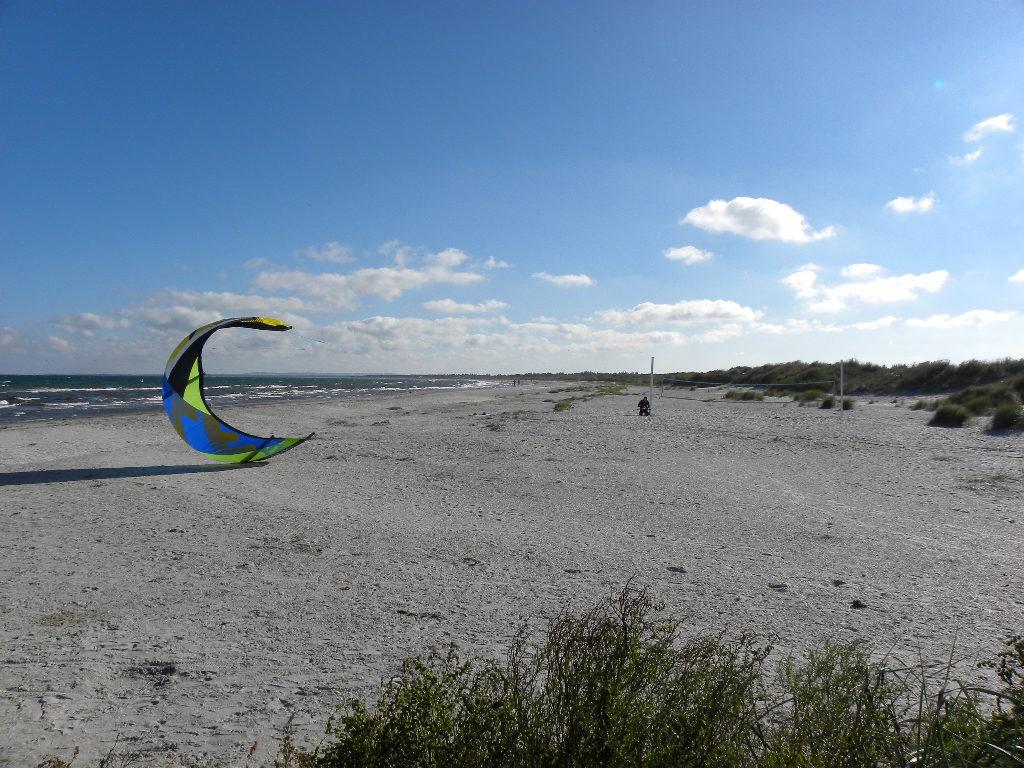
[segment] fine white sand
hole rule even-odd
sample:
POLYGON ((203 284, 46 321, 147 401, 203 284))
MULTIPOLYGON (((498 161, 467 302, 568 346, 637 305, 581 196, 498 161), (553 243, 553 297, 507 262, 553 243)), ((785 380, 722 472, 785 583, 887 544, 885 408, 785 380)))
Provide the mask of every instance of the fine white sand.
POLYGON ((500 655, 523 618, 591 606, 635 576, 699 633, 750 629, 777 634, 785 651, 856 637, 910 658, 944 659, 955 642, 958 656, 988 657, 1006 633, 1024 627, 1023 438, 984 434, 980 424, 961 430, 927 428, 928 415, 882 400, 843 415, 787 403, 732 403, 717 393, 682 393, 656 400, 652 420, 636 417, 636 395, 599 397, 554 414, 547 386, 399 394, 387 397, 268 405, 224 412, 236 425, 265 434, 319 434, 315 440, 261 466, 226 469, 201 459, 178 440, 160 413, 120 415, 0 428, 0 765, 34 764, 45 752, 67 756, 80 744, 84 762, 111 748, 142 751, 149 762, 241 764, 255 743, 255 758, 266 761, 291 711, 302 739, 315 738, 339 700, 371 693, 405 656, 453 643, 467 653, 500 655))

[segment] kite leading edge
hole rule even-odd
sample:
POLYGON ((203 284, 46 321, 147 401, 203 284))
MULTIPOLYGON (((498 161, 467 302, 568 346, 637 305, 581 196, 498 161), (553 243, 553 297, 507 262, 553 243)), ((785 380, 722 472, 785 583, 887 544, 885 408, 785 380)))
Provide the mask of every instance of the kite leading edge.
POLYGON ((203 346, 213 333, 223 328, 238 327, 275 331, 287 331, 292 327, 274 318, 256 317, 222 319, 203 326, 190 333, 173 351, 166 365, 163 381, 163 399, 168 418, 182 440, 195 450, 215 460, 233 463, 243 463, 264 460, 288 450, 311 438, 314 433, 303 437, 261 437, 248 434, 230 426, 213 413, 203 394, 203 371, 201 357, 203 346))

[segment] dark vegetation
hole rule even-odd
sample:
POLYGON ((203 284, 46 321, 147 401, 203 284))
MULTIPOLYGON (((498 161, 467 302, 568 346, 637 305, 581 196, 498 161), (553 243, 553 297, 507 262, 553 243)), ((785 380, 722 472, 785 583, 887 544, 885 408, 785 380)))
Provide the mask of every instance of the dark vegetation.
POLYGON ((549 390, 550 394, 573 392, 581 393, 555 401, 553 410, 557 412, 569 410, 576 401, 584 402, 595 397, 625 394, 626 384, 604 384, 596 387, 581 385, 549 390))
MULTIPOLYGON (((915 364, 886 366, 852 360, 844 361, 845 391, 851 394, 937 394, 1002 382, 1020 392, 1024 387, 1024 359, 1007 359, 995 361, 968 361, 957 365, 946 361, 934 361, 915 364)), ((683 371, 655 376, 655 385, 668 384, 673 380, 681 380, 680 386, 692 387, 692 382, 713 382, 728 385, 779 385, 783 387, 810 381, 838 381, 839 365, 835 363, 794 361, 753 367, 743 366, 707 371, 683 371)), ((602 373, 588 371, 577 373, 527 373, 498 377, 509 379, 604 381, 637 384, 648 384, 650 374, 639 372, 602 373)))
POLYGON ((525 626, 516 636, 505 660, 463 659, 454 650, 406 660, 397 675, 385 681, 375 704, 356 700, 343 705, 329 723, 323 743, 307 752, 286 737, 278 764, 283 768, 336 768, 491 767, 495 768, 716 766, 722 768, 1013 766, 1024 762, 1024 637, 1013 637, 990 665, 999 682, 995 690, 952 682, 951 667, 936 673, 921 666, 903 666, 890 657, 876 662, 863 644, 835 644, 777 665, 768 662, 772 647, 767 640, 748 634, 682 639, 682 622, 665 616, 646 591, 628 588, 584 615, 564 614, 552 620, 536 642, 525 626))
POLYGON ((954 404, 942 404, 936 409, 934 414, 928 424, 934 426, 953 427, 961 427, 970 420, 971 416, 970 412, 962 406, 954 404))
POLYGON ((743 390, 730 390, 725 393, 724 398, 733 400, 746 401, 762 401, 765 397, 764 393, 748 389, 743 390))

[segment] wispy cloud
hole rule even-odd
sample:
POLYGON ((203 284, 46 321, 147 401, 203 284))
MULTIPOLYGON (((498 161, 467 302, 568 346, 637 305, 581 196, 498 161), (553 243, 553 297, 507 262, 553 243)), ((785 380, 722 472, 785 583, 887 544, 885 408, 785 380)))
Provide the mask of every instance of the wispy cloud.
POLYGON ((949 159, 950 163, 957 166, 963 166, 972 164, 978 160, 983 153, 984 147, 979 147, 974 151, 958 156, 950 156, 949 159))
POLYGON ((484 280, 483 276, 475 272, 455 269, 469 258, 465 253, 457 249, 447 249, 438 253, 426 255, 420 267, 397 267, 365 268, 346 274, 332 272, 322 273, 277 270, 260 272, 254 283, 263 290, 296 294, 320 306, 340 310, 354 309, 360 305, 362 296, 373 296, 390 301, 408 291, 434 284, 467 285, 484 280))
POLYGON ((349 263, 355 260, 351 247, 336 241, 331 241, 319 246, 310 246, 295 251, 296 258, 313 260, 318 262, 335 263, 349 263))
POLYGON ((801 269, 783 278, 782 282, 794 291, 798 299, 808 303, 808 310, 819 312, 839 312, 856 303, 871 304, 897 303, 915 300, 921 293, 935 293, 942 289, 952 277, 947 270, 939 270, 927 273, 882 277, 860 270, 863 277, 832 285, 820 284, 817 270, 801 269))
POLYGON ((875 276, 882 272, 883 268, 879 265, 868 263, 855 263, 842 268, 840 272, 842 276, 850 279, 861 280, 870 278, 875 276))
POLYGON ((994 133, 1009 133, 1014 131, 1016 127, 1015 120, 1015 116, 1011 113, 1005 113, 987 118, 973 125, 964 135, 965 142, 977 142, 994 133))
POLYGON ((495 256, 491 256, 484 262, 483 267, 486 269, 509 269, 512 265, 506 261, 495 259, 495 256))
POLYGON ((886 203, 885 207, 897 213, 903 214, 910 213, 924 213, 932 210, 936 201, 936 197, 934 192, 929 192, 928 194, 918 198, 907 196, 898 197, 891 200, 886 203))
POLYGON ((973 309, 957 315, 943 314, 938 314, 925 318, 911 318, 906 320, 906 325, 910 327, 936 329, 955 329, 979 327, 1010 320, 1019 314, 1015 311, 997 311, 981 309, 973 309))
POLYGON ((611 309, 597 313, 597 317, 603 322, 613 325, 634 325, 683 324, 716 321, 725 321, 745 323, 753 323, 761 317, 761 312, 729 300, 686 300, 671 304, 662 304, 645 302, 625 310, 611 309))
POLYGON ((706 205, 692 209, 679 223, 692 225, 713 232, 727 232, 758 240, 769 239, 798 244, 805 244, 835 236, 835 228, 831 225, 815 232, 808 223, 805 216, 786 204, 767 198, 738 197, 729 201, 721 200, 711 200, 706 205))
POLYGON ((587 274, 573 274, 557 275, 544 272, 535 272, 531 277, 553 285, 561 287, 591 287, 595 282, 587 274))
POLYGON ((249 258, 244 263, 245 268, 256 269, 264 267, 269 264, 269 259, 262 257, 249 258))
POLYGON ((496 300, 490 300, 476 304, 468 303, 460 303, 448 298, 424 302, 423 309, 434 312, 450 314, 481 314, 499 311, 510 307, 507 303, 496 300))
POLYGON ((669 248, 663 251, 663 256, 667 259, 683 263, 687 265, 692 265, 712 260, 714 256, 712 252, 700 249, 691 245, 681 247, 669 248))

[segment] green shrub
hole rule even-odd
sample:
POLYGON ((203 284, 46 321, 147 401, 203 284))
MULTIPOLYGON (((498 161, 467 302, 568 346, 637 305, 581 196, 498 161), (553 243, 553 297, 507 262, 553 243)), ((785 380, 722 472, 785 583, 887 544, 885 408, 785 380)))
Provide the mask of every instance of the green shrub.
POLYGON ((823 397, 820 407, 822 409, 834 409, 836 401, 835 396, 830 395, 823 397))
POLYGON ((557 412, 569 410, 573 404, 574 398, 571 397, 559 400, 554 404, 553 410, 557 412))
POLYGON ((1019 405, 1004 403, 997 408, 994 415, 990 427, 994 430, 1001 430, 1018 428, 1024 426, 1024 415, 1019 405))
POLYGON ((742 401, 763 401, 765 396, 763 393, 752 390, 730 390, 723 396, 727 399, 742 401))
POLYGON ((855 405, 854 399, 844 398, 842 402, 842 410, 850 410, 854 409, 855 405))
POLYGON ((933 417, 928 424, 934 426, 953 427, 962 427, 970 418, 970 413, 963 407, 959 405, 949 404, 943 404, 937 408, 933 417))
POLYGON ((976 396, 966 400, 963 404, 964 408, 974 415, 982 415, 992 410, 993 404, 991 399, 986 396, 976 396))
POLYGON ((923 663, 919 671, 875 661, 861 643, 836 644, 782 662, 771 685, 770 646, 751 635, 683 639, 683 623, 667 616, 647 592, 629 587, 583 615, 561 614, 540 635, 521 628, 503 662, 461 659, 454 650, 406 660, 397 675, 386 680, 374 706, 355 700, 341 706, 328 725, 326 739, 314 752, 303 752, 287 736, 278 763, 283 768, 515 768, 569 766, 576 768, 710 766, 717 768, 878 768, 1017 765, 1003 758, 1024 750, 1024 638, 1013 636, 990 666, 1001 686, 987 691, 951 683, 948 670, 936 681, 923 663))
POLYGON ((925 401, 920 399, 911 406, 911 410, 915 411, 925 409, 928 407, 928 403, 925 401))

